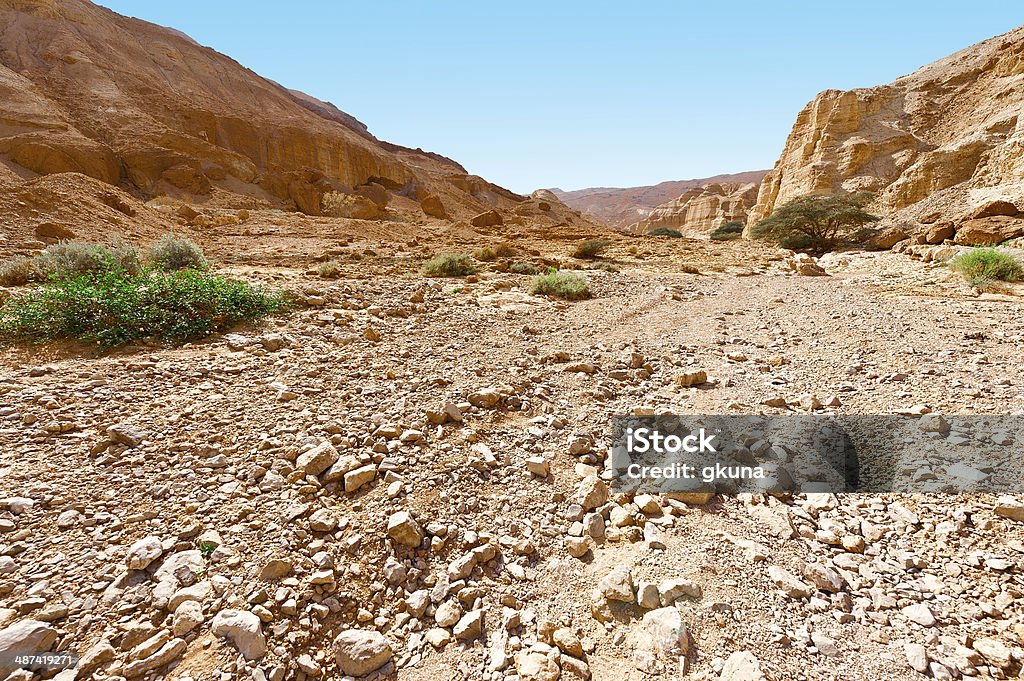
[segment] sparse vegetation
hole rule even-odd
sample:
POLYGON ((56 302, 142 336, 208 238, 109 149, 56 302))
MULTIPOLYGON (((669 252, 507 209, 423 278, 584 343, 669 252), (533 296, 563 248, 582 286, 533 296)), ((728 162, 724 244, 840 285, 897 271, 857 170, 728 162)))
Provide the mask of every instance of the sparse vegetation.
POLYGON ((53 278, 38 290, 8 299, 0 311, 0 341, 41 341, 70 338, 111 347, 146 338, 156 338, 167 342, 178 343, 202 338, 241 322, 256 320, 281 310, 285 304, 281 298, 244 283, 193 269, 168 272, 150 269, 132 273, 122 269, 94 272, 66 278, 53 278))
POLYGON ((188 269, 201 270, 209 270, 209 265, 200 247, 190 240, 169 234, 147 247, 146 257, 148 265, 155 269, 168 272, 188 269))
POLYGON ((0 265, 0 285, 5 286, 21 286, 31 282, 38 276, 34 258, 22 257, 21 256, 13 259, 0 265))
POLYGON ((576 247, 573 253, 573 257, 580 259, 597 259, 612 243, 612 241, 601 239, 591 239, 583 242, 576 247))
POLYGON ((869 223, 878 221, 880 218, 865 211, 864 207, 870 202, 872 194, 865 192, 850 194, 810 195, 795 198, 774 211, 770 216, 759 221, 753 228, 752 235, 759 239, 774 240, 785 247, 783 240, 800 236, 807 239, 811 248, 824 249, 833 247, 844 237, 869 223))
POLYGON ((430 259, 423 265, 421 272, 425 277, 460 277, 472 274, 476 271, 468 254, 441 254, 430 259))
POLYGON ((529 262, 522 261, 512 263, 509 267, 509 271, 516 274, 535 275, 540 273, 540 269, 534 264, 529 262))
POLYGON ((958 256, 950 262, 950 267, 964 276, 971 286, 984 290, 992 287, 995 282, 1015 282, 1021 279, 1024 274, 1021 264, 1014 256, 994 248, 987 247, 973 249, 958 256))
POLYGON ((662 227, 661 227, 648 231, 648 236, 657 237, 682 238, 683 234, 678 230, 662 227))
POLYGON ((489 247, 483 247, 475 250, 471 253, 474 259, 484 262, 494 261, 497 257, 495 250, 489 247))
POLYGON ((545 295, 570 300, 585 299, 591 297, 588 281, 583 275, 575 272, 552 270, 546 274, 535 277, 531 284, 531 293, 538 295, 545 295))
POLYGON ((744 227, 743 223, 736 221, 731 221, 720 226, 711 233, 710 239, 714 241, 724 241, 737 239, 741 238, 744 227))
MULTIPOLYGON (((21 257, 0 265, 0 285, 15 286, 110 272, 123 272, 133 275, 139 275, 144 268, 138 249, 126 241, 117 240, 109 244, 102 245, 73 241, 62 242, 48 247, 35 257, 29 258, 21 257)), ((184 269, 207 270, 209 266, 199 246, 187 239, 167 235, 150 246, 146 252, 146 264, 151 268, 164 271, 174 271, 184 269)))
POLYGON ((495 255, 500 258, 511 258, 516 256, 520 253, 517 248, 510 244, 504 243, 495 248, 495 255))
POLYGON ((49 246, 38 255, 32 258, 18 258, 0 266, 0 284, 7 286, 16 286, 50 280, 111 271, 123 271, 133 274, 138 273, 142 268, 137 250, 129 243, 118 241, 106 246, 73 241, 68 241, 49 246))
POLYGON ((340 277, 342 273, 342 262, 336 259, 331 259, 321 263, 317 267, 317 273, 320 278, 327 279, 336 279, 340 277))

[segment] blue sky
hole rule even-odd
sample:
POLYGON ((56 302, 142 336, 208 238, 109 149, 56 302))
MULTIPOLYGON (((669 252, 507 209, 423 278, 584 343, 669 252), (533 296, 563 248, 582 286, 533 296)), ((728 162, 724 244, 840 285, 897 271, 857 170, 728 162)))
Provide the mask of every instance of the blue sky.
POLYGON ((850 3, 777 1, 522 1, 498 3, 450 1, 271 2, 260 0, 176 0, 172 2, 101 0, 101 4, 121 13, 176 28, 264 76, 329 101, 363 121, 380 139, 450 155, 472 172, 521 193, 540 187, 630 186, 773 166, 797 112, 819 91, 883 84, 952 52, 1024 24, 1024 4, 1005 0, 862 1, 850 3))

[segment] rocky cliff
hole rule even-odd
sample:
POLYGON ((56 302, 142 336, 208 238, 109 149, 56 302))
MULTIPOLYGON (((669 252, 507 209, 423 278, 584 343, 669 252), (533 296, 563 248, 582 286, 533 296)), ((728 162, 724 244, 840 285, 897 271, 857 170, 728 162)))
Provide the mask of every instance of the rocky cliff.
POLYGON ((924 223, 964 220, 1000 200, 1024 209, 1024 26, 934 62, 888 85, 847 91, 829 90, 821 93, 800 112, 777 164, 762 180, 756 205, 750 216, 750 225, 790 199, 803 194, 867 190, 876 193, 875 209, 899 222, 924 223))
POLYGON ((705 236, 720 226, 733 221, 746 222, 749 211, 753 206, 757 197, 759 184, 755 183, 738 184, 734 183, 711 183, 698 188, 690 189, 676 198, 653 209, 647 218, 629 226, 628 231, 643 234, 658 228, 676 229, 692 236, 705 236))
POLYGON ((122 16, 83 0, 0 0, 0 169, 0 177, 29 179, 50 173, 77 172, 129 191, 143 199, 164 194, 202 202, 212 195, 239 195, 314 214, 320 213, 322 195, 328 191, 356 192, 369 184, 420 201, 430 196, 440 200, 452 217, 469 215, 494 207, 508 208, 523 198, 468 174, 459 164, 443 157, 380 142, 361 123, 332 105, 266 80, 225 56, 201 46, 179 32, 122 16))
POLYGON ((761 170, 732 174, 726 174, 705 178, 662 182, 656 185, 619 188, 598 187, 565 192, 558 189, 551 190, 567 205, 609 226, 623 228, 645 219, 654 210, 675 199, 685 192, 711 184, 743 184, 760 182, 766 171, 761 170))

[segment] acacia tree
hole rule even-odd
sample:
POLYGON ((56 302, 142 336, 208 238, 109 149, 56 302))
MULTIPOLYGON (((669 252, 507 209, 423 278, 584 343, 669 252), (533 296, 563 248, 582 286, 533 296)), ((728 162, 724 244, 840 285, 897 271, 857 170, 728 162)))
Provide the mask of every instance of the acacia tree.
POLYGON ((834 247, 841 237, 868 223, 877 222, 880 218, 863 210, 873 197, 869 192, 860 192, 851 194, 805 195, 791 200, 757 223, 752 230, 752 237, 760 239, 771 239, 781 242, 802 235, 814 246, 822 249, 834 247))

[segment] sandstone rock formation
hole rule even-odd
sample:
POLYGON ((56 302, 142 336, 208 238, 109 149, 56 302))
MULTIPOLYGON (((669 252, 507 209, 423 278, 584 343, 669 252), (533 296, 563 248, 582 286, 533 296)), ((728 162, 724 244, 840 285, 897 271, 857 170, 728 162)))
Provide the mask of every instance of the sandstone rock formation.
POLYGON ((731 221, 746 222, 748 212, 753 206, 757 198, 758 184, 711 183, 701 187, 688 190, 673 200, 655 208, 646 219, 630 225, 628 230, 635 233, 644 234, 654 229, 661 228, 677 229, 693 236, 706 236, 715 229, 731 221))
POLYGON ((1024 208, 1024 93, 1024 26, 941 59, 887 85, 848 91, 828 90, 820 94, 800 112, 778 161, 761 183, 757 204, 750 217, 750 225, 790 199, 803 194, 868 190, 876 193, 876 210, 903 221, 931 223, 941 219, 958 221, 980 204, 1002 199, 1024 208))
POLYGON ((759 170, 697 179, 663 182, 656 185, 625 188, 610 188, 606 187, 590 188, 566 192, 559 189, 548 190, 567 205, 609 226, 623 228, 646 218, 655 209, 675 199, 685 192, 710 184, 736 184, 759 183, 767 171, 759 170))
POLYGON ((439 155, 377 141, 365 126, 332 105, 264 79, 225 56, 201 46, 179 32, 122 16, 84 0, 0 0, 0 177, 29 179, 43 174, 77 172, 148 198, 164 194, 192 200, 229 194, 258 198, 276 207, 293 208, 315 215, 321 212, 321 197, 332 190, 360 194, 383 207, 382 190, 417 201, 433 194, 445 203, 444 215, 467 217, 492 208, 509 208, 524 198, 468 174, 458 163, 439 155))

